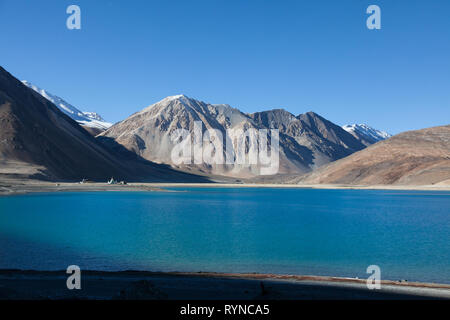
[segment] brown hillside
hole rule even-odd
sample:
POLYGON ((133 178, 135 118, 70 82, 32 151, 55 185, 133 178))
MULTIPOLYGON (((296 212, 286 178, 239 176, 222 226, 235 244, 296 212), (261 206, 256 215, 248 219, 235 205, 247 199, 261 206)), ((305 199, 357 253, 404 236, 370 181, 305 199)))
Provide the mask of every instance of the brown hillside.
POLYGON ((450 179, 450 125, 405 132, 375 144, 363 150, 323 167, 316 171, 291 181, 308 184, 348 184, 371 185, 423 185, 444 183, 450 179))

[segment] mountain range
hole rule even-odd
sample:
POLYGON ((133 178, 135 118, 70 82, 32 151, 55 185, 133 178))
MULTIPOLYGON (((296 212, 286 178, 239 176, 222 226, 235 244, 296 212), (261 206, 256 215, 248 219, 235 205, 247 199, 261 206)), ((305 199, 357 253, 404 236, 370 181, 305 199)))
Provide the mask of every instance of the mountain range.
MULTIPOLYGON (((97 112, 87 112, 81 111, 65 100, 58 96, 54 95, 47 91, 25 80, 21 82, 38 93, 48 100, 55 104, 58 108, 80 124, 83 127, 95 136, 108 129, 112 124, 105 121, 97 112)), ((368 146, 382 140, 388 139, 391 135, 385 132, 373 128, 365 124, 354 124, 352 125, 344 125, 342 128, 351 134, 362 143, 366 146, 368 146)), ((288 112, 281 109, 279 110, 273 110, 273 112, 282 111, 288 112)), ((257 116, 262 114, 261 112, 254 114, 257 116)), ((166 98, 170 99, 171 97, 166 98)))
MULTIPOLYGON (((211 181, 233 182, 242 179, 255 182, 266 181, 260 174, 263 166, 259 163, 243 163, 208 164, 204 162, 184 164, 174 163, 171 155, 175 145, 171 135, 181 128, 194 137, 200 122, 201 134, 205 134, 207 129, 216 129, 223 137, 222 146, 231 141, 233 152, 232 157, 238 157, 239 144, 230 132, 239 131, 265 130, 270 133, 268 151, 274 150, 272 128, 279 131, 279 167, 278 174, 269 178, 270 182, 278 183, 321 184, 449 184, 450 175, 450 125, 403 133, 392 137, 388 133, 374 129, 366 125, 347 125, 342 127, 311 111, 296 116, 281 108, 248 114, 225 104, 211 104, 182 95, 170 96, 148 107, 113 125, 104 121, 102 117, 93 112, 83 112, 63 99, 25 81, 20 82, 0 66, 0 177, 5 178, 30 178, 52 180, 80 180, 84 178, 103 182, 112 177, 136 181, 202 182, 211 181)), ((252 146, 251 138, 243 144, 246 153, 252 146)))
POLYGON ((339 126, 312 112, 295 116, 285 110, 279 109, 249 114, 244 113, 237 109, 225 104, 210 104, 182 95, 176 95, 164 99, 134 114, 106 130, 100 136, 112 138, 127 149, 150 161, 167 164, 182 170, 210 175, 222 175, 243 178, 248 178, 259 174, 260 165, 213 165, 199 164, 177 165, 172 162, 171 151, 174 146, 170 136, 177 129, 184 129, 193 135, 195 121, 202 121, 203 132, 207 129, 217 129, 223 134, 223 143, 227 139, 233 141, 233 149, 238 150, 237 141, 229 134, 229 130, 278 129, 279 133, 280 159, 279 174, 306 173, 332 161, 345 157, 366 147, 359 140, 339 126))

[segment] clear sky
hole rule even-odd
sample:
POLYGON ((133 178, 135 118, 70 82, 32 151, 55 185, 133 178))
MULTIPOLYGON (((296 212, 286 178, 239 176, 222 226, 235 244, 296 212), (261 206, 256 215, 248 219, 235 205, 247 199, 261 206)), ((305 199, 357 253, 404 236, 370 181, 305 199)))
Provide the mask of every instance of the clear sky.
POLYGON ((133 0, 129 1, 79 0, 0 0, 0 64, 19 79, 29 81, 63 98, 82 110, 99 112, 107 121, 115 122, 169 95, 182 94, 211 103, 226 103, 245 112, 252 112, 283 107, 295 115, 312 110, 338 124, 364 123, 392 133, 450 123, 450 0, 390 0, 294 1, 230 0, 133 0), (366 9, 371 3, 381 7, 382 30, 368 30, 366 26, 366 9), (81 7, 82 30, 66 29, 66 9, 71 3, 81 7))

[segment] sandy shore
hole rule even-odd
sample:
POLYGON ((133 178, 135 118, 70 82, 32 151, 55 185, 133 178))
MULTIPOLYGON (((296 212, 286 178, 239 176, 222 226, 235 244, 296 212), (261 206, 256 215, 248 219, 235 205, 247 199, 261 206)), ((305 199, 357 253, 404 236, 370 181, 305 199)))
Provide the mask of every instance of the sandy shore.
POLYGON ((62 192, 88 192, 111 191, 166 191, 156 184, 145 184, 139 183, 123 185, 118 184, 114 185, 110 185, 106 183, 83 183, 85 184, 63 182, 59 183, 53 182, 47 182, 35 181, 29 180, 31 181, 0 181, 0 195, 9 195, 33 193, 62 192))
POLYGON ((256 183, 252 184, 246 183, 239 184, 219 183, 183 183, 179 184, 161 183, 149 183, 143 185, 156 187, 160 188, 181 187, 218 188, 270 188, 293 189, 345 189, 378 190, 405 190, 434 191, 450 191, 450 185, 429 185, 419 186, 377 185, 369 186, 325 184, 260 184, 256 183))
POLYGON ((344 278, 304 276, 280 276, 268 274, 230 274, 208 273, 158 273, 133 271, 119 272, 82 271, 81 290, 68 290, 66 286, 67 274, 63 271, 48 272, 42 271, 17 271, 0 270, 0 299, 99 299, 103 300, 116 299, 159 299, 182 300, 247 300, 260 299, 275 300, 360 299, 450 299, 450 285, 419 283, 403 283, 391 281, 382 281, 381 290, 369 290, 364 280, 344 278))
POLYGON ((279 184, 240 184, 218 183, 130 183, 126 185, 109 185, 106 183, 86 183, 82 184, 78 183, 62 182, 61 183, 30 180, 0 180, 0 195, 7 195, 22 194, 40 192, 85 192, 108 191, 167 191, 167 188, 181 187, 194 188, 284 188, 288 189, 297 188, 320 189, 349 189, 372 190, 412 190, 435 191, 450 191, 450 185, 409 186, 392 186, 388 185, 370 186, 338 185, 301 185, 279 184))

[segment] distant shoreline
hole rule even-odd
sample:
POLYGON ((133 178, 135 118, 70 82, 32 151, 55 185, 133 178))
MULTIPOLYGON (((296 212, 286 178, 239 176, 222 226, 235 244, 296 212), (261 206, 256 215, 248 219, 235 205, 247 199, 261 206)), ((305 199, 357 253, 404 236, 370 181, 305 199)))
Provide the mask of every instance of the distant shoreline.
MULTIPOLYGON (((189 272, 167 271, 169 272, 157 271, 129 270, 115 271, 89 270, 85 270, 81 273, 89 275, 105 275, 118 276, 122 275, 135 276, 174 276, 172 277, 186 276, 204 278, 217 278, 244 279, 263 280, 267 279, 276 280, 314 281, 321 282, 347 283, 366 284, 367 279, 363 279, 350 277, 326 276, 286 274, 262 273, 241 273, 211 272, 202 271, 194 272, 189 272)), ((450 289, 450 284, 443 283, 421 282, 414 281, 410 282, 407 281, 381 280, 381 284, 388 285, 406 287, 428 288, 445 289, 450 289)), ((0 269, 0 277, 3 276, 18 274, 23 275, 57 275, 66 274, 66 270, 33 270, 11 269, 0 269)))
POLYGON ((392 299, 450 299, 450 284, 422 283, 381 280, 381 290, 368 290, 365 279, 319 276, 284 275, 251 273, 243 274, 226 273, 192 272, 188 273, 178 272, 118 271, 113 272, 101 271, 82 271, 83 290, 78 292, 65 289, 65 279, 69 276, 63 271, 44 271, 0 270, 0 287, 6 288, 7 294, 0 297, 0 299, 60 299, 75 298, 98 299, 110 299, 124 288, 132 288, 136 283, 144 281, 151 284, 158 292, 162 292, 170 299, 269 299, 392 299))
POLYGON ((306 184, 256 184, 243 183, 239 184, 225 183, 131 183, 124 185, 117 184, 111 185, 104 183, 86 183, 82 184, 74 182, 46 182, 34 180, 22 180, 18 181, 14 180, 0 180, 0 196, 35 193, 72 192, 96 192, 107 191, 130 192, 149 191, 170 192, 165 188, 269 188, 292 189, 312 189, 373 190, 421 191, 450 191, 450 185, 431 185, 419 186, 397 185, 375 185, 371 186, 355 185, 341 185, 319 184, 306 185, 306 184))

